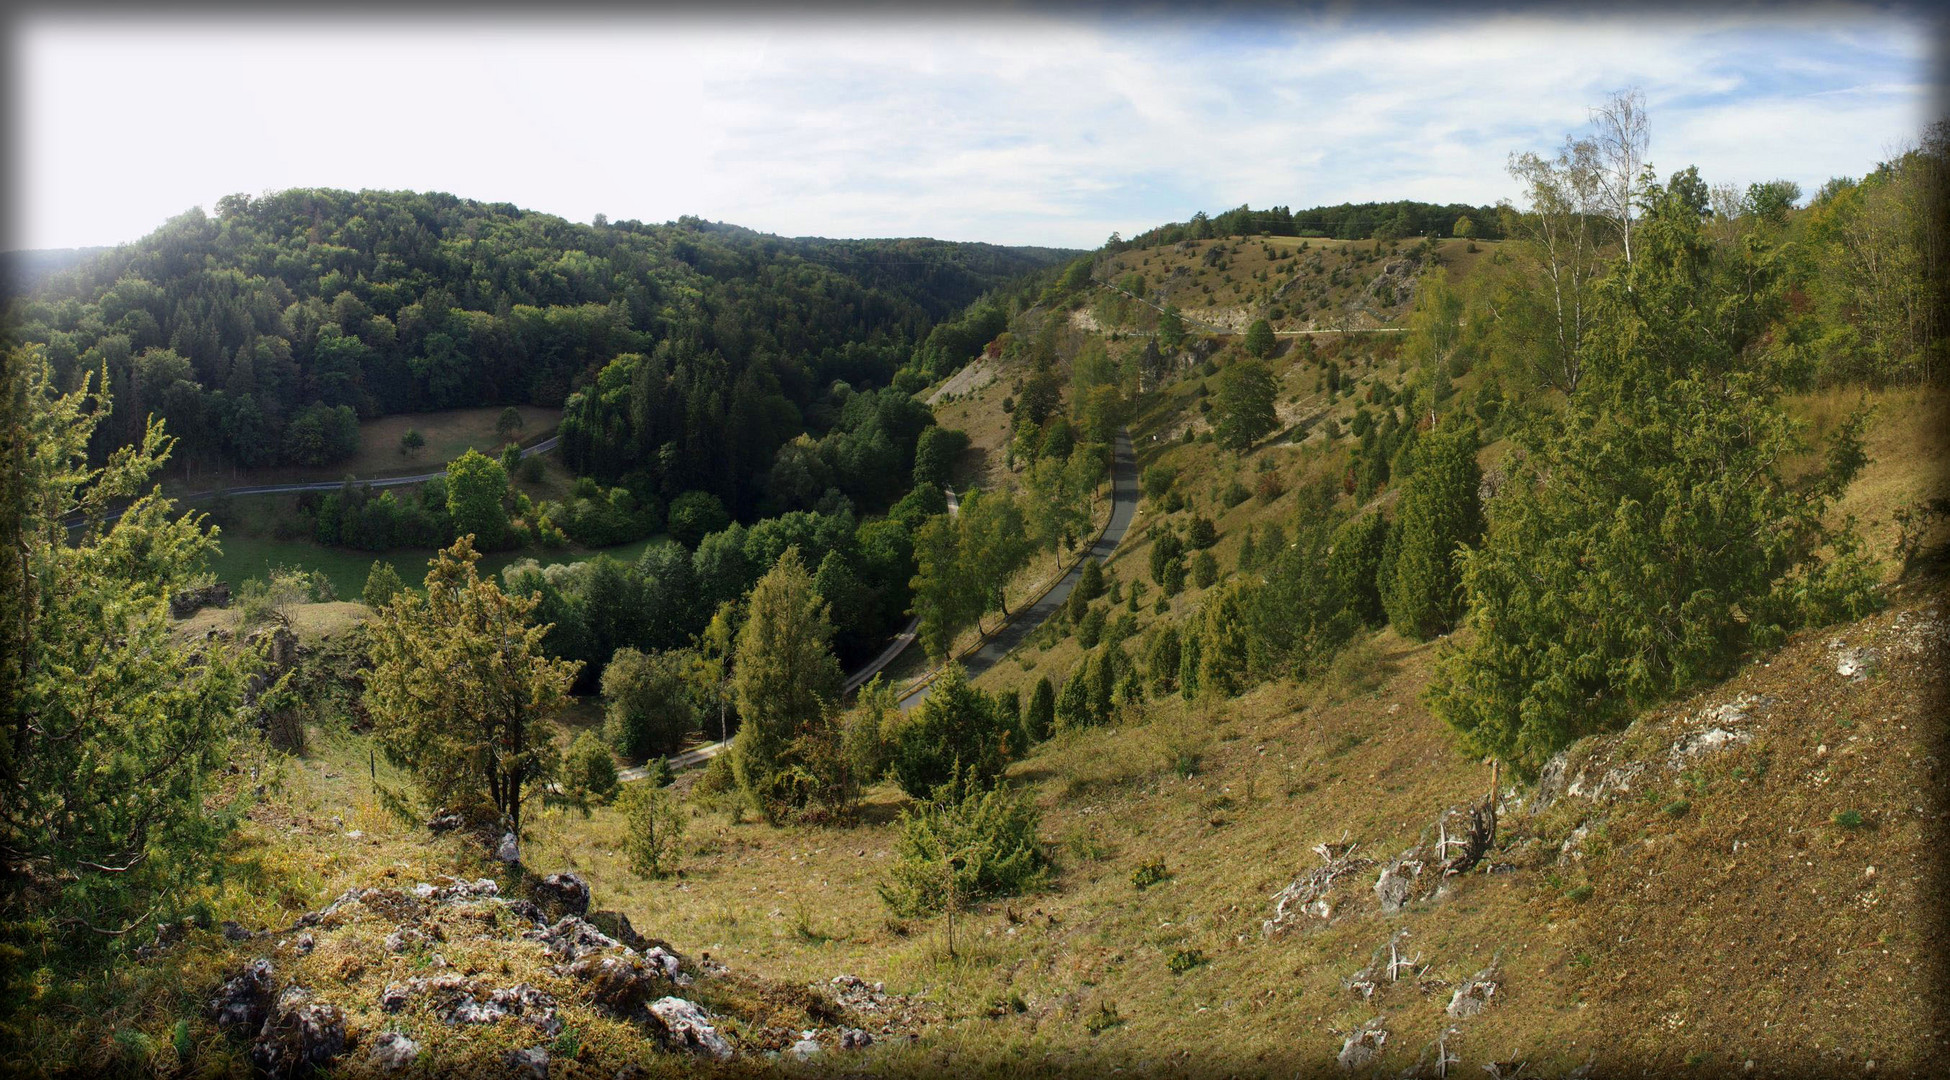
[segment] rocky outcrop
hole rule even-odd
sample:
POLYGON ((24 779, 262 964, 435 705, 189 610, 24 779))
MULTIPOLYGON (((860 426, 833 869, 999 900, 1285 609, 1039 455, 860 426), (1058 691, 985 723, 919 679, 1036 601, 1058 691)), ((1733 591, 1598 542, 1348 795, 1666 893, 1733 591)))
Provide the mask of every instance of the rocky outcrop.
POLYGON ((666 996, 651 1004, 648 1011, 662 1026, 672 1045, 715 1060, 729 1060, 732 1056, 732 1048, 711 1022, 711 1017, 701 1008, 689 1001, 671 996, 666 996))
POLYGON ((588 913, 584 918, 593 927, 627 947, 641 951, 646 951, 654 946, 670 950, 670 946, 664 942, 646 938, 635 929, 626 915, 612 910, 599 910, 588 913))
POLYGON ((503 1062, 508 1068, 513 1076, 535 1080, 545 1080, 549 1073, 550 1057, 546 1049, 539 1047, 508 1051, 503 1058, 503 1062))
POLYGON ((411 1066, 420 1056, 421 1048, 415 1041, 402 1033, 389 1031, 381 1034, 375 1039, 367 1055, 368 1062, 382 1072, 393 1072, 411 1066))
POLYGON ((1348 1070, 1360 1069, 1372 1063, 1387 1041, 1389 1033, 1383 1026, 1385 1016, 1376 1016, 1348 1034, 1337 1057, 1337 1061, 1341 1068, 1348 1070))
POLYGON ((624 948, 621 943, 603 933, 584 920, 573 915, 563 917, 546 929, 525 931, 522 937, 542 943, 548 951, 562 961, 573 961, 595 952, 612 949, 624 948))
POLYGON ((661 966, 655 966, 639 956, 623 955, 587 956, 569 965, 568 973, 587 987, 588 998, 598 1007, 619 1017, 629 1017, 640 1007, 672 986, 671 978, 661 966))
POLYGON ((227 980, 209 1004, 209 1010, 219 1029, 233 1036, 253 1034, 259 1029, 268 1015, 271 1003, 273 966, 269 959, 259 958, 251 962, 243 972, 227 980))
POLYGON ((559 918, 565 915, 580 917, 588 913, 591 896, 590 887, 580 876, 570 872, 551 873, 530 888, 530 897, 552 918, 559 918))
POLYGON ((260 1071, 274 1075, 291 1075, 328 1066, 344 1054, 349 1045, 345 1015, 337 1006, 313 1000, 310 990, 294 986, 282 991, 251 1050, 251 1060, 260 1071))
POLYGON ((1269 937, 1288 928, 1305 916, 1327 921, 1332 918, 1335 908, 1328 895, 1342 878, 1372 866, 1374 861, 1353 855, 1356 844, 1346 842, 1345 837, 1341 843, 1318 843, 1312 850, 1322 859, 1322 864, 1296 878, 1272 898, 1274 906, 1271 917, 1262 923, 1262 934, 1269 937))
POLYGON ((232 599, 229 583, 219 581, 199 587, 181 590, 171 596, 170 607, 172 618, 181 619, 186 618, 205 607, 227 607, 232 599))
MULTIPOLYGON (((592 912, 615 936, 576 914, 545 923, 535 900, 505 898, 495 880, 442 877, 426 883, 352 887, 273 935, 237 928, 229 936, 239 949, 274 935, 269 952, 234 970, 213 992, 207 1007, 218 1028, 238 1041, 259 1071, 276 1076, 301 1075, 320 1068, 374 1074, 413 1074, 432 1061, 451 1062, 458 1047, 493 1048, 483 1062, 492 1074, 537 1074, 569 1068, 539 1053, 572 1026, 584 1031, 600 1017, 629 1024, 660 1046, 711 1060, 729 1060, 743 1048, 754 1053, 787 1052, 795 1038, 815 1044, 828 1055, 911 1034, 937 1017, 931 1007, 850 975, 807 989, 782 987, 701 959, 693 964, 662 941, 640 934, 619 912, 592 912), (748 1016, 740 1002, 765 1001, 764 1011, 748 1016), (455 963, 433 949, 449 948, 455 963)), ((588 885, 563 874, 551 882, 553 902, 574 905, 588 885)), ((574 1067, 610 1076, 617 1068, 585 1042, 574 1067)))
POLYGON ((1462 983, 1454 993, 1446 1009, 1447 1015, 1456 1018, 1463 1018, 1475 1016, 1486 1008, 1501 985, 1497 968, 1493 965, 1476 973, 1462 983))

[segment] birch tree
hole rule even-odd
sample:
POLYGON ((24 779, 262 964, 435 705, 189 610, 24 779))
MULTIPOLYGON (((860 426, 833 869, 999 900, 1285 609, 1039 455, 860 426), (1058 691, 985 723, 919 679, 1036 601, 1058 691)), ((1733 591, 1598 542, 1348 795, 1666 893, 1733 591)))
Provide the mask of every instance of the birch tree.
POLYGON ((1620 234, 1623 263, 1629 268, 1633 262, 1633 232, 1635 224, 1635 200, 1646 179, 1649 126, 1644 96, 1640 89, 1634 87, 1616 93, 1604 104, 1591 110, 1592 120, 1597 130, 1595 142, 1599 167, 1598 207, 1620 234))

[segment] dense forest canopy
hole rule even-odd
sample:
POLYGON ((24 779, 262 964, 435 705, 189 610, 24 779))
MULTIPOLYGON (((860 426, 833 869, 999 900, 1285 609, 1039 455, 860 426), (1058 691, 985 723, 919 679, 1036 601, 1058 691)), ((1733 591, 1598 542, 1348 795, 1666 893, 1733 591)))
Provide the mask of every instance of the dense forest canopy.
POLYGON ((351 453, 347 436, 358 419, 399 412, 507 404, 559 405, 618 355, 641 354, 662 365, 681 425, 675 461, 646 448, 664 486, 703 484, 741 512, 753 506, 752 472, 692 459, 728 445, 756 455, 761 475, 778 445, 840 412, 818 408, 837 380, 858 388, 887 384, 934 325, 1003 283, 1075 253, 932 241, 787 239, 697 220, 576 224, 554 216, 432 193, 296 189, 253 198, 237 194, 220 200, 214 218, 192 209, 145 238, 44 276, 11 303, 7 329, 14 342, 44 343, 59 386, 74 386, 81 372, 105 369, 120 409, 96 434, 96 453, 138 438, 145 415, 158 414, 181 440, 176 457, 193 465, 325 464, 351 453))

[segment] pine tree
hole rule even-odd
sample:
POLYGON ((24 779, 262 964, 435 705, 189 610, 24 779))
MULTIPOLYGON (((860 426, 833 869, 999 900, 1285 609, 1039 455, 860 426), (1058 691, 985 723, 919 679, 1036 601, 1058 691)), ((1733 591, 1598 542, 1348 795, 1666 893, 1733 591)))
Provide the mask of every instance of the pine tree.
POLYGON ((1054 717, 1056 726, 1060 729, 1067 729, 1089 725, 1090 721, 1089 689, 1087 675, 1091 654, 1087 653, 1070 670, 1055 700, 1054 717))
POLYGON ((1055 728, 1056 700, 1054 689, 1046 674, 1038 679, 1024 715, 1024 724, 1029 746, 1048 738, 1055 728))
POLYGON ((1453 428, 1438 428, 1418 441, 1413 472, 1404 485, 1396 522, 1385 542, 1389 554, 1380 595, 1390 621, 1402 635, 1423 641, 1448 631, 1461 616, 1463 607, 1457 551, 1477 541, 1483 526, 1479 497, 1480 471, 1475 459, 1476 437, 1474 426, 1465 425, 1453 428))
POLYGON ((1246 686, 1250 637, 1246 589, 1236 584, 1210 595, 1202 610, 1202 625, 1199 635, 1199 667, 1197 682, 1199 691, 1227 698, 1236 695, 1246 686))
POLYGON ((1389 532, 1388 521, 1378 512, 1369 512, 1340 524, 1333 534, 1331 553, 1328 557, 1328 573, 1335 581, 1351 611, 1368 627, 1378 627, 1387 620, 1378 584, 1389 532))
POLYGON ((966 670, 951 662, 930 685, 928 695, 895 736, 890 771, 896 781, 911 797, 926 798, 938 787, 954 779, 958 769, 969 782, 991 787, 998 781, 1006 764, 1005 749, 1010 733, 994 700, 968 683, 966 670))
POLYGON ((1166 623, 1156 630, 1146 654, 1146 668, 1154 694, 1162 695, 1173 691, 1177 685, 1181 660, 1180 636, 1176 627, 1166 623))
POLYGON ((1264 317, 1256 320, 1249 326, 1244 339, 1244 348, 1252 356, 1259 359, 1265 359, 1270 355, 1276 340, 1269 322, 1264 317))
POLYGON ((1218 577, 1218 567, 1216 559, 1209 550, 1201 550, 1192 561, 1191 572, 1194 585, 1199 588, 1208 588, 1216 582, 1218 577))
POLYGON ((1237 557, 1236 568, 1242 572, 1247 572, 1255 569, 1258 557, 1257 542, 1258 527, 1254 525, 1248 527, 1243 534, 1237 557))
POLYGON ((1092 558, 1085 558, 1074 590, 1086 602, 1093 600, 1103 594, 1105 588, 1101 564, 1099 560, 1092 558))
POLYGON ((1239 360, 1226 367, 1219 375, 1215 407, 1218 418, 1214 428, 1220 446, 1236 451, 1243 451, 1279 426, 1275 406, 1278 384, 1263 362, 1249 358, 1239 360))
POLYGON ((376 739, 390 760, 412 772, 430 806, 487 802, 509 830, 520 833, 522 808, 531 788, 553 778, 560 761, 547 718, 565 704, 581 662, 552 659, 541 646, 549 627, 528 622, 538 598, 508 596, 491 579, 481 580, 475 572, 479 555, 465 536, 431 562, 424 593, 403 592, 365 624, 374 667, 367 678, 365 704, 374 721, 376 739))
POLYGON ((383 606, 404 590, 405 586, 392 564, 384 560, 374 560, 360 598, 370 608, 377 609, 383 606))
POLYGON ((134 443, 92 468, 87 446, 114 402, 91 373, 64 395, 40 347, 28 346, 5 351, 6 425, 0 432, 0 616, 0 698, 11 712, 0 736, 0 876, 12 881, 50 944, 73 934, 94 943, 132 917, 169 910, 170 897, 209 878, 217 849, 238 819, 238 804, 217 782, 237 720, 245 662, 229 648, 181 641, 171 634, 170 597, 193 584, 204 561, 217 550, 216 532, 201 514, 178 514, 148 483, 175 443, 155 418, 140 426, 134 443), (113 523, 102 519, 108 507, 133 499, 113 523), (57 895, 32 883, 64 882, 57 895), (71 533, 67 521, 79 517, 85 525, 71 533))
POLYGON ((1266 566, 1263 584, 1243 590, 1240 597, 1248 622, 1248 667, 1260 677, 1287 677, 1301 679, 1317 674, 1351 636, 1360 623, 1329 567, 1328 540, 1330 536, 1326 514, 1301 515, 1293 546, 1283 548, 1266 566))
POLYGON ((1848 528, 1831 530, 1822 519, 1862 463, 1859 416, 1838 428, 1821 468, 1791 476, 1783 465, 1810 449, 1779 403, 1783 376, 1756 347, 1783 300, 1774 260, 1757 236, 1716 251, 1706 240, 1697 208, 1655 186, 1647 191, 1637 259, 1604 277, 1580 380, 1561 415, 1542 416, 1516 435, 1525 455, 1489 506, 1487 535, 1462 568, 1471 634, 1440 662, 1428 699, 1435 713, 1463 733, 1471 746, 1533 771, 1575 738, 1620 721, 1661 698, 1726 673, 1745 651, 1774 647, 1795 627, 1861 614, 1874 603, 1869 578, 1848 528))

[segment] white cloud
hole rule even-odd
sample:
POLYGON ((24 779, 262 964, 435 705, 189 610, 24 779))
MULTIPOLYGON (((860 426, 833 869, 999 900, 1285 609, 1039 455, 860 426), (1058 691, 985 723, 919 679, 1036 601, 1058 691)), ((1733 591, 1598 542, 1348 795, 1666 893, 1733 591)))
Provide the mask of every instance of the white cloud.
POLYGON ((1644 87, 1653 117, 1653 158, 1664 170, 1695 162, 1712 181, 1860 174, 1922 127, 1931 88, 1920 26, 1881 12, 1671 19, 1494 17, 1395 25, 1348 17, 1196 24, 1047 18, 734 23, 688 19, 613 23, 135 23, 27 22, 18 31, 15 215, 10 247, 126 242, 180 211, 230 192, 313 186, 434 189, 561 214, 662 220, 688 213, 787 234, 902 235, 1087 246, 1202 209, 1410 197, 1487 203, 1511 192, 1502 166, 1511 149, 1548 149, 1586 122, 1588 107, 1626 84, 1644 87))

